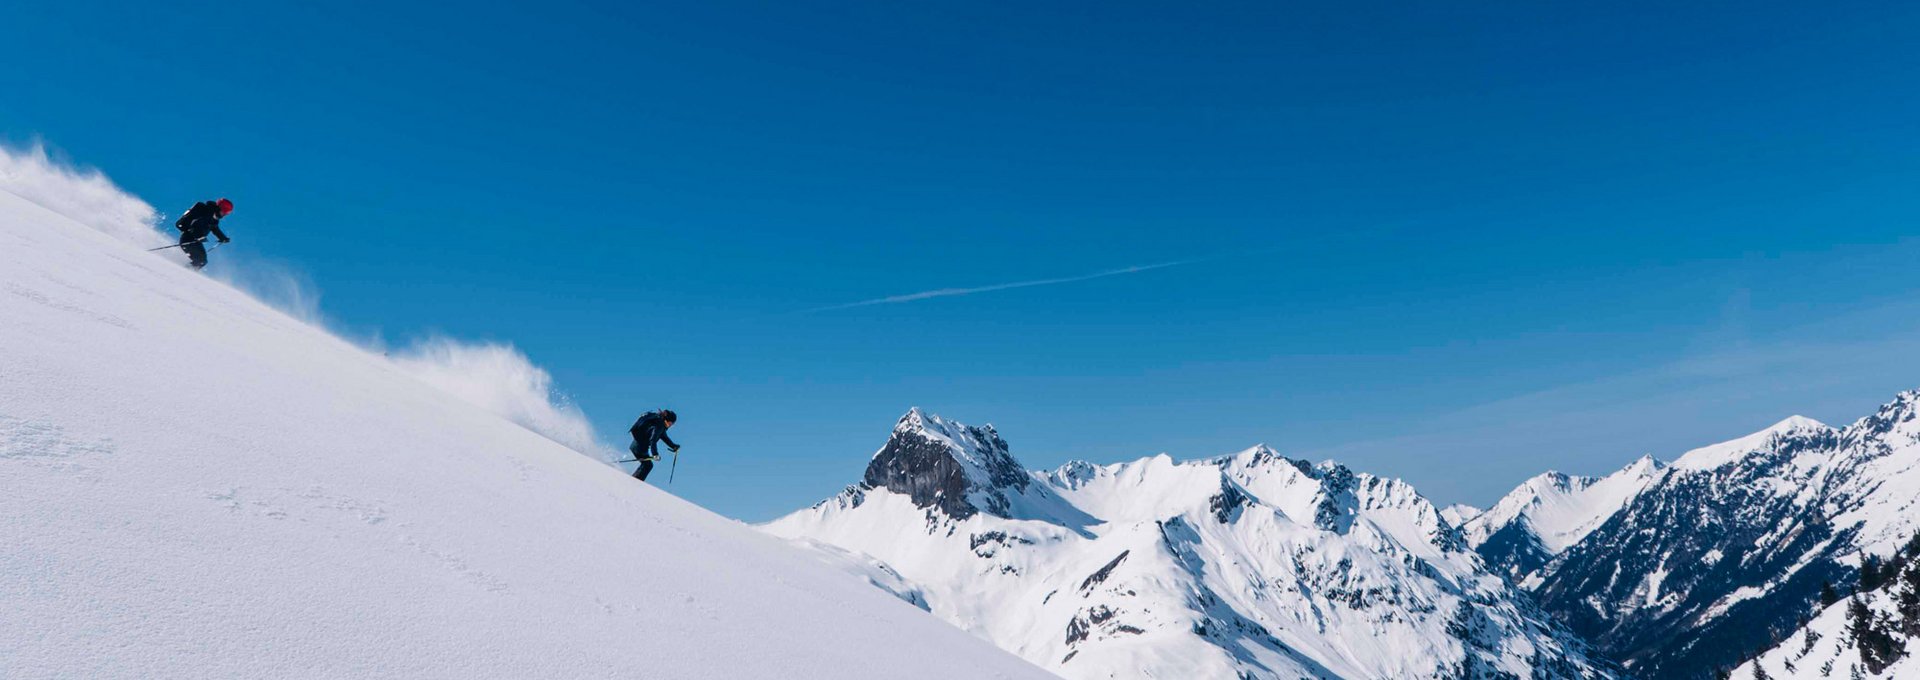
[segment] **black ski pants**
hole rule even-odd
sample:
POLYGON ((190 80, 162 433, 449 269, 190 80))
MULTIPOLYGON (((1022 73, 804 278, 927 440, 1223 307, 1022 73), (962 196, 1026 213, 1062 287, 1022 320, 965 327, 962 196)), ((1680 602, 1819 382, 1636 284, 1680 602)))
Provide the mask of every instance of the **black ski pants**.
POLYGON ((191 239, 183 233, 180 239, 181 249, 188 255, 191 265, 196 269, 204 267, 207 263, 207 251, 203 239, 191 239))
POLYGON ((630 445, 630 451, 639 461, 639 465, 632 477, 644 481, 654 466, 654 461, 650 458, 647 449, 637 440, 630 445))

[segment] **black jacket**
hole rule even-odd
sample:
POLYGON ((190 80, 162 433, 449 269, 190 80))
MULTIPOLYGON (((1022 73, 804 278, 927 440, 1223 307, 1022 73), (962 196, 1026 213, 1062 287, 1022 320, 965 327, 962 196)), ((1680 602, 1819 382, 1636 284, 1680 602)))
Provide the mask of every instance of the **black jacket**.
POLYGON ((212 201, 198 202, 176 221, 176 228, 181 231, 183 241, 193 241, 204 240, 210 232, 220 241, 225 242, 228 238, 219 227, 221 217, 217 203, 212 201))
POLYGON ((634 450, 636 456, 643 454, 658 457, 658 444, 663 441, 671 449, 676 451, 679 447, 667 434, 667 426, 664 420, 658 413, 650 412, 641 416, 630 429, 635 441, 634 450))

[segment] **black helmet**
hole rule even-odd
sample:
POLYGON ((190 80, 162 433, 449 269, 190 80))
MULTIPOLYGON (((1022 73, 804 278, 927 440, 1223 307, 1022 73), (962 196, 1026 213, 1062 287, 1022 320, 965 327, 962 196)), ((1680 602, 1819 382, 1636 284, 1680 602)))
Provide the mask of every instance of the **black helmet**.
POLYGON ((659 413, 660 417, 666 422, 673 423, 677 423, 677 415, 673 410, 667 409, 662 409, 659 413))

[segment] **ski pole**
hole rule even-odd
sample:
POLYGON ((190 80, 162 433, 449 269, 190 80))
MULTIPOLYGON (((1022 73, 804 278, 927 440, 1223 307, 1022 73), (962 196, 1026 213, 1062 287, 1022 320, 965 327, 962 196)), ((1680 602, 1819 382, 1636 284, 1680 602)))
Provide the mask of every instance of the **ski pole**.
POLYGON ((670 468, 670 475, 669 480, 670 486, 673 482, 676 471, 677 473, 677 465, 678 453, 676 449, 673 453, 673 461, 670 468))
POLYGON ((148 252, 181 247, 190 243, 202 243, 205 239, 203 238, 192 241, 184 242, 147 250, 148 252))

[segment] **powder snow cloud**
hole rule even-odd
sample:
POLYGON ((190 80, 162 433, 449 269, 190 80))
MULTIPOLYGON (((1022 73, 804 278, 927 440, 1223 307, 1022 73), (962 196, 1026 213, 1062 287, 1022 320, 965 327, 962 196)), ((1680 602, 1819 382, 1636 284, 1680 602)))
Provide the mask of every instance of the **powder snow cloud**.
POLYGON ((512 345, 496 343, 464 343, 443 337, 432 337, 393 354, 392 361, 406 372, 431 385, 580 452, 610 461, 611 448, 600 442, 583 412, 564 395, 556 391, 551 375, 512 345))
POLYGON ((0 144, 0 191, 6 191, 100 231, 148 248, 166 244, 168 240, 154 229, 160 215, 151 205, 121 189, 98 170, 78 167, 55 160, 43 144, 37 142, 23 148, 0 144))

